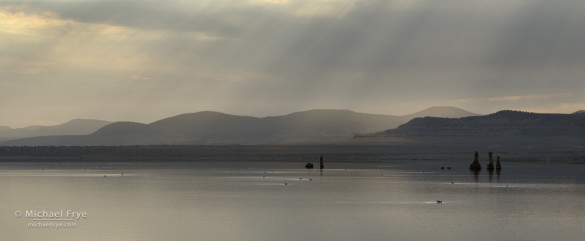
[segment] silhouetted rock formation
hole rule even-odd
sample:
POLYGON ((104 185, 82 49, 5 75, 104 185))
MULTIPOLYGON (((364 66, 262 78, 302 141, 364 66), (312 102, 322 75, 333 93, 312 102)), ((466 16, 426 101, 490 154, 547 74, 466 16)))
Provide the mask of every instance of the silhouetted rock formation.
POLYGON ((324 165, 323 156, 320 156, 320 169, 324 169, 324 165))
POLYGON ((494 163, 493 161, 492 152, 489 152, 489 162, 487 166, 487 170, 494 170, 494 163))
POLYGON ((314 165, 311 163, 307 163, 305 166, 305 168, 309 169, 313 169, 314 165))
POLYGON ((480 163, 479 162, 479 156, 477 150, 475 153, 474 160, 470 166, 469 169, 472 171, 477 172, 481 170, 482 168, 480 163))
POLYGON ((497 170, 501 170, 502 168, 500 161, 500 157, 498 155, 497 157, 496 168, 497 170))

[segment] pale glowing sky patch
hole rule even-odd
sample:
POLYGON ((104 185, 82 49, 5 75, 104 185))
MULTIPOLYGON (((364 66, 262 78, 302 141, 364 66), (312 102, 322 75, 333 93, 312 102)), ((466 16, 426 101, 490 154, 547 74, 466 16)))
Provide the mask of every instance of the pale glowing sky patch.
POLYGON ((31 14, 26 12, 26 8, 6 7, 0 9, 0 32, 13 35, 18 35, 37 36, 41 34, 44 29, 62 26, 71 22, 69 21, 56 19, 54 15, 50 13, 46 13, 43 15, 38 15, 34 13, 31 14))

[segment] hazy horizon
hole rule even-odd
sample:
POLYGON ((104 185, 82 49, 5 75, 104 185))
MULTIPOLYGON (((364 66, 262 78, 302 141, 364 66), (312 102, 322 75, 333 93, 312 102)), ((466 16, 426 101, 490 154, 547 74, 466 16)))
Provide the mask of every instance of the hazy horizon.
POLYGON ((313 109, 345 109, 363 113, 405 115, 433 106, 453 106, 482 115, 506 109, 552 113, 570 113, 585 109, 585 49, 581 47, 585 39, 585 2, 577 0, 548 1, 544 0, 480 1, 454 0, 439 1, 427 0, 327 0, 305 1, 286 0, 202 1, 172 0, 163 2, 152 0, 48 0, 44 1, 0 1, 0 111, 0 126, 18 128, 33 125, 54 125, 78 118, 147 123, 171 116, 207 110, 259 117, 280 115, 313 109))
MULTIPOLYGON (((255 116, 256 115, 230 113, 213 110, 204 110, 189 112, 172 114, 172 115, 149 121, 125 120, 107 120, 91 118, 74 118, 62 121, 57 123, 45 125, 32 125, 20 127, 10 127, 14 129, 30 127, 37 126, 47 126, 64 124, 64 123, 75 120, 90 120, 109 121, 113 122, 120 121, 128 121, 148 124, 159 120, 176 116, 184 114, 196 113, 201 112, 217 112, 229 115, 246 116, 258 118, 264 118, 282 116, 291 114, 296 113, 312 111, 325 110, 350 111, 358 113, 367 114, 379 115, 400 116, 404 116, 412 114, 434 108, 444 108, 442 107, 450 108, 454 108, 459 109, 463 111, 468 111, 457 107, 449 106, 432 106, 427 108, 403 114, 381 113, 369 113, 363 112, 347 109, 310 109, 297 111, 275 115, 255 116)), ((469 111, 469 112, 482 115, 482 114, 469 111)), ((7 127, 11 126, 6 126, 0 124, 0 126, 7 127)))
MULTIPOLYGON (((453 108, 458 109, 462 111, 466 111, 473 114, 484 115, 494 114, 499 111, 523 111, 525 110, 504 109, 500 110, 490 113, 479 113, 472 111, 453 106, 431 106, 420 110, 416 110, 411 112, 398 114, 388 113, 379 113, 363 112, 347 109, 309 109, 274 115, 270 115, 258 116, 246 114, 241 114, 222 112, 214 110, 204 110, 189 112, 182 113, 178 113, 152 120, 147 121, 131 120, 110 120, 91 118, 74 118, 55 123, 44 124, 36 124, 24 126, 14 127, 9 126, 0 124, 1 127, 8 127, 14 129, 25 128, 39 126, 45 126, 45 127, 61 125, 71 121, 78 120, 89 120, 115 122, 134 122, 138 123, 149 124, 160 120, 177 116, 185 114, 189 114, 203 112, 216 112, 225 114, 230 115, 241 116, 245 116, 257 118, 264 118, 284 116, 291 114, 312 111, 326 110, 349 111, 357 113, 377 115, 386 115, 390 116, 403 117, 420 112, 422 112, 436 108, 446 108, 448 109, 453 108)), ((571 114, 573 113, 568 113, 536 112, 532 113, 553 114, 571 114)))

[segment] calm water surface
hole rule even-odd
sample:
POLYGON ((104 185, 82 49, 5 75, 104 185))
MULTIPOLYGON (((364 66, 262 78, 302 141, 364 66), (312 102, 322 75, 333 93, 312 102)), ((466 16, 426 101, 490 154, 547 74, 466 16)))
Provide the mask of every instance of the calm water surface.
POLYGON ((585 165, 565 163, 504 163, 504 169, 500 174, 483 171, 476 175, 467 170, 468 162, 426 161, 398 161, 381 163, 328 163, 324 171, 303 169, 304 163, 201 163, 171 163, 165 164, 143 163, 27 163, 0 163, 0 232, 3 240, 227 240, 259 241, 268 240, 548 240, 585 240, 585 165), (87 213, 87 217, 72 221, 54 220, 36 220, 25 215, 28 210, 52 212, 72 210, 87 213), (77 226, 57 228, 48 223, 77 226), (28 226, 32 224, 48 227, 28 226))

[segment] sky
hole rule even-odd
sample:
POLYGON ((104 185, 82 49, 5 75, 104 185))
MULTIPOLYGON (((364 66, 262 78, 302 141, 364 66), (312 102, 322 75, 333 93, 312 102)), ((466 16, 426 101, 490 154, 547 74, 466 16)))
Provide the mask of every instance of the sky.
POLYGON ((404 115, 433 106, 456 106, 476 113, 487 114, 506 109, 540 112, 571 113, 585 108, 585 1, 576 0, 228 0, 52 0, 20 1, 0 0, 0 126, 18 127, 59 124, 75 118, 90 118, 114 121, 122 120, 149 123, 169 116, 207 110, 262 117, 313 109, 345 109, 368 113, 404 115))

